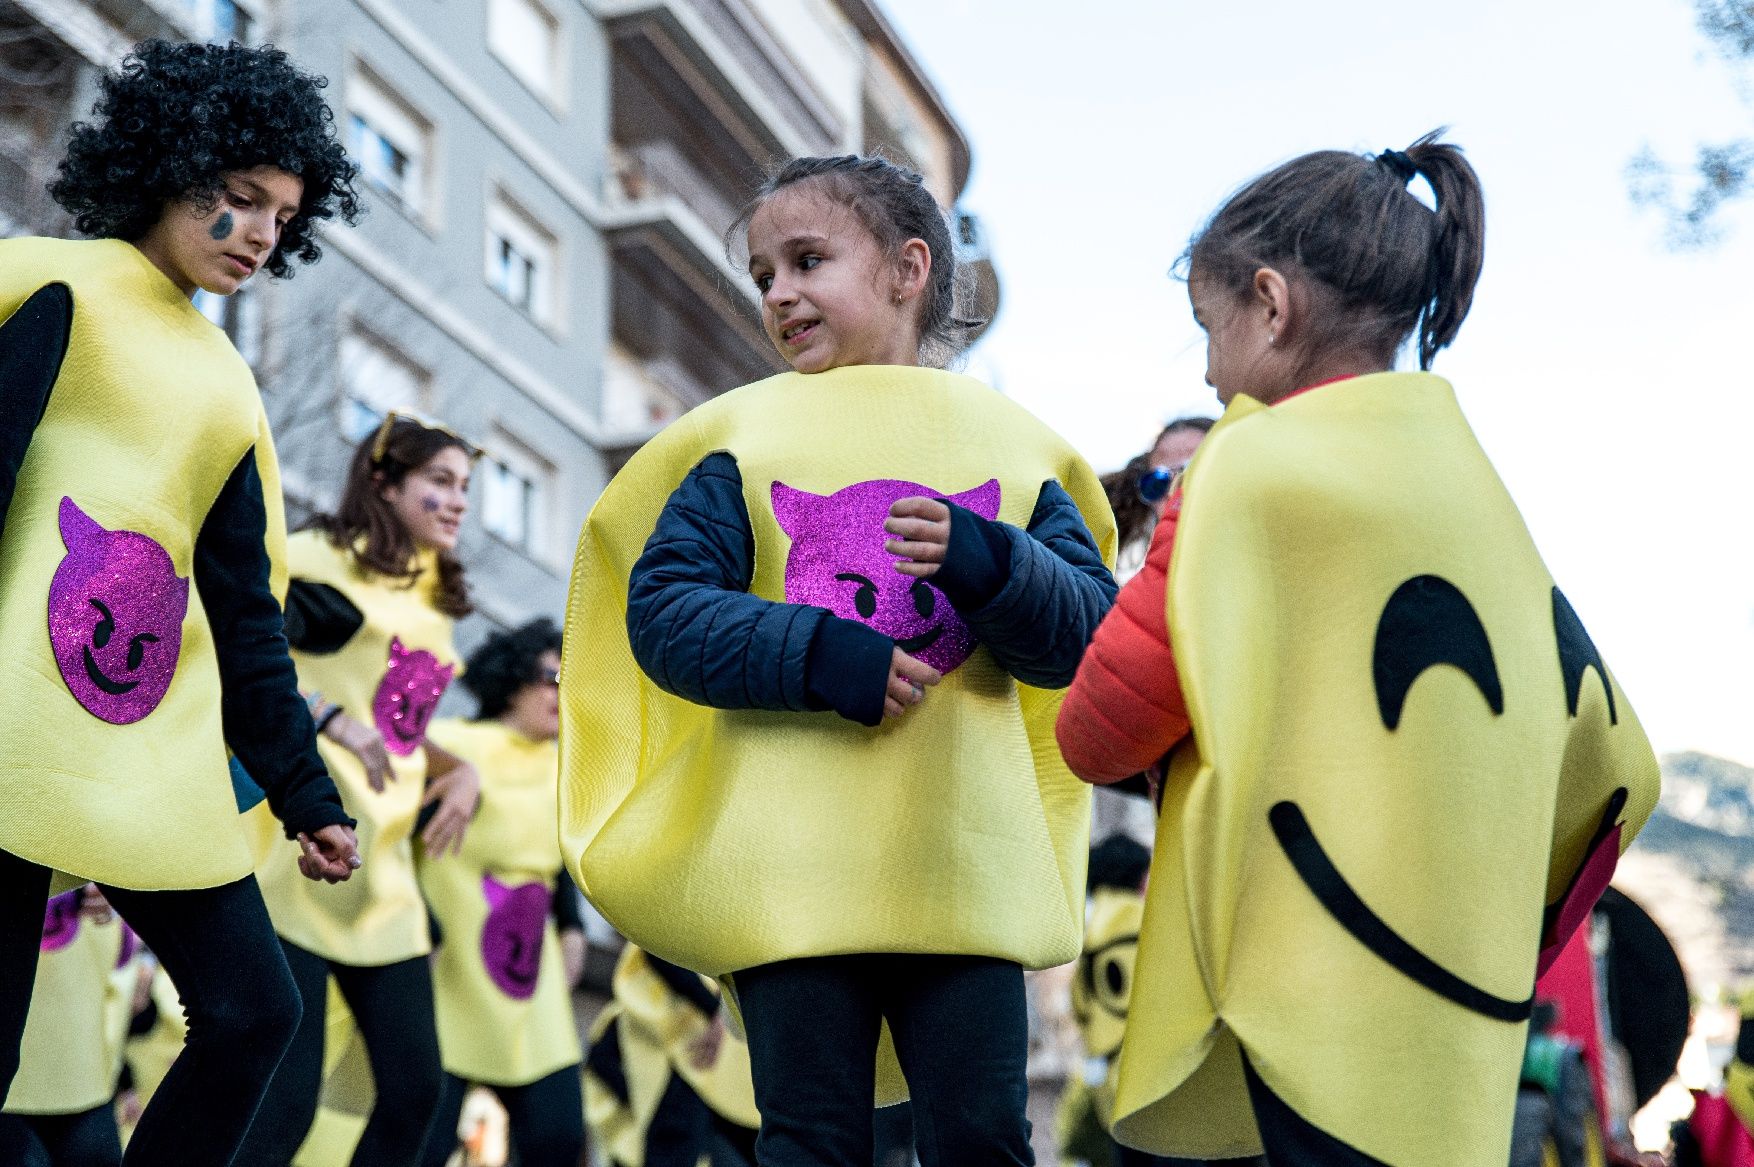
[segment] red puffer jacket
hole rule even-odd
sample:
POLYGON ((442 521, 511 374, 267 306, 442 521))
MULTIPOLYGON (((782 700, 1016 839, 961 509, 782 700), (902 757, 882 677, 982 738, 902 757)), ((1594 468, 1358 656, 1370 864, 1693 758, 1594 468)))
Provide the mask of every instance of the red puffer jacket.
POLYGON ((1168 634, 1166 611, 1167 573, 1180 507, 1180 492, 1169 498, 1140 572, 1121 589, 1116 604, 1099 626, 1068 691, 1058 717, 1055 736, 1072 772, 1089 782, 1106 785, 1123 780, 1155 766, 1189 731, 1189 720, 1168 634))

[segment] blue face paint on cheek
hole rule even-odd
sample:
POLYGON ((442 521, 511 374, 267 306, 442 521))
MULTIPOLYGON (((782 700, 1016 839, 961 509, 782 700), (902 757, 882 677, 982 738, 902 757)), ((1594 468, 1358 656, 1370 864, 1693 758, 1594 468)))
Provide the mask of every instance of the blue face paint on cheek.
POLYGON ((430 495, 422 496, 421 503, 422 509, 428 513, 435 513, 439 511, 442 505, 439 499, 430 495))
POLYGON ((222 213, 210 228, 210 236, 216 241, 222 241, 229 238, 233 234, 235 227, 234 217, 228 209, 222 213))

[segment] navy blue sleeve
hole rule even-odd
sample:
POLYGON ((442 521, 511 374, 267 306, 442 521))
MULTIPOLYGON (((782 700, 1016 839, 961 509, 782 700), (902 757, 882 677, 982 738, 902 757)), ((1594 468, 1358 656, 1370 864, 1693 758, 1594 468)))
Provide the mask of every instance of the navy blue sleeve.
POLYGON ((0 531, 4 530, 5 518, 27 450, 45 411, 53 385, 58 378, 71 335, 74 302, 65 284, 51 284, 32 294, 0 327, 0 531))
POLYGON ((714 708, 834 712, 872 726, 881 720, 892 642, 880 633, 812 606, 770 601, 748 593, 754 566, 753 536, 737 464, 729 454, 715 453, 697 465, 671 495, 629 579, 627 625, 633 656, 655 685, 678 696, 714 708))
POLYGON ((353 824, 316 749, 314 724, 299 690, 283 629, 282 611, 271 590, 264 497, 254 449, 249 450, 231 474, 204 521, 194 547, 194 581, 213 632, 221 683, 221 715, 226 742, 253 779, 260 785, 289 838, 336 823, 353 824))
POLYGON ((1097 626, 1113 605, 1118 589, 1076 505, 1056 481, 1042 486, 1027 531, 985 519, 952 503, 951 541, 944 563, 932 578, 1005 670, 1022 683, 1049 689, 1069 686, 1097 626))

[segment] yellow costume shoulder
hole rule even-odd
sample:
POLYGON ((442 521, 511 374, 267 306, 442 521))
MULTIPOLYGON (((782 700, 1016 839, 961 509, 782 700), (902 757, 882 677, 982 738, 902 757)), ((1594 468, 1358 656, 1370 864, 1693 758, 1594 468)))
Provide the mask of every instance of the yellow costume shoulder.
POLYGON ((636 455, 596 503, 581 537, 569 602, 563 668, 561 830, 564 852, 588 897, 633 942, 679 965, 715 976, 783 959, 835 953, 896 951, 991 955, 1039 968, 1069 961, 1079 949, 1090 798, 1060 760, 1052 730, 1060 695, 1019 685, 967 637, 947 601, 916 616, 880 529, 890 502, 909 494, 953 496, 1003 522, 1026 527, 1044 483, 1056 479, 1079 506, 1106 556, 1112 560, 1113 523, 1094 473, 1067 445, 1020 408, 971 378, 912 368, 855 367, 814 375, 787 374, 734 391, 683 417, 636 455), (768 600, 818 603, 853 575, 871 585, 869 623, 902 640, 914 635, 959 649, 931 697, 898 723, 870 730, 830 714, 719 710, 696 705, 657 688, 635 664, 626 627, 628 577, 668 498, 692 467, 714 451, 728 451, 738 462, 755 547, 752 593, 768 600), (882 623, 892 595, 899 618, 936 622, 929 628, 882 623))
MULTIPOLYGON (((273 448, 252 373, 225 336, 135 248, 121 241, 0 240, 0 319, 7 330, 71 308, 71 336, 17 479, 0 542, 0 687, 9 695, 0 712, 0 847, 37 863, 108 884, 141 889, 210 887, 241 878, 253 865, 226 762, 213 635, 192 580, 195 542, 222 487, 243 459, 254 455, 265 493, 268 556, 281 569, 285 534, 273 448)), ((0 348, 19 354, 0 331, 0 348)))
POLYGON ((1196 455, 1187 475, 1169 582, 1168 619, 1193 735, 1170 761, 1118 1082, 1116 1137, 1159 1153, 1223 1157, 1259 1149, 1242 1079, 1243 1055, 1270 1089, 1322 1132, 1394 1167, 1497 1167, 1505 1162, 1541 938, 1574 922, 1650 812, 1658 792, 1658 765, 1626 698, 1539 558, 1519 514, 1463 419, 1448 383, 1427 374, 1379 374, 1326 386, 1268 409, 1239 397, 1196 455))

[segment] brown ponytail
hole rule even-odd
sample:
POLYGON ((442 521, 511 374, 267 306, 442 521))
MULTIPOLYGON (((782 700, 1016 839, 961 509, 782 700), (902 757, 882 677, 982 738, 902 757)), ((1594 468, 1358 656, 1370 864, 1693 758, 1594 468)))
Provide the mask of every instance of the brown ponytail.
POLYGON ((1180 266, 1244 296, 1258 268, 1271 266, 1309 283, 1316 323, 1310 344, 1324 350, 1360 348, 1389 365, 1400 346, 1417 330, 1420 369, 1428 369, 1436 353, 1453 341, 1470 307, 1483 262, 1484 200, 1478 177, 1459 147, 1438 141, 1441 129, 1421 137, 1405 150, 1373 156, 1331 150, 1302 155, 1255 179, 1233 194, 1190 243, 1180 266), (1436 199, 1435 212, 1406 188, 1416 174, 1428 180, 1436 199))

